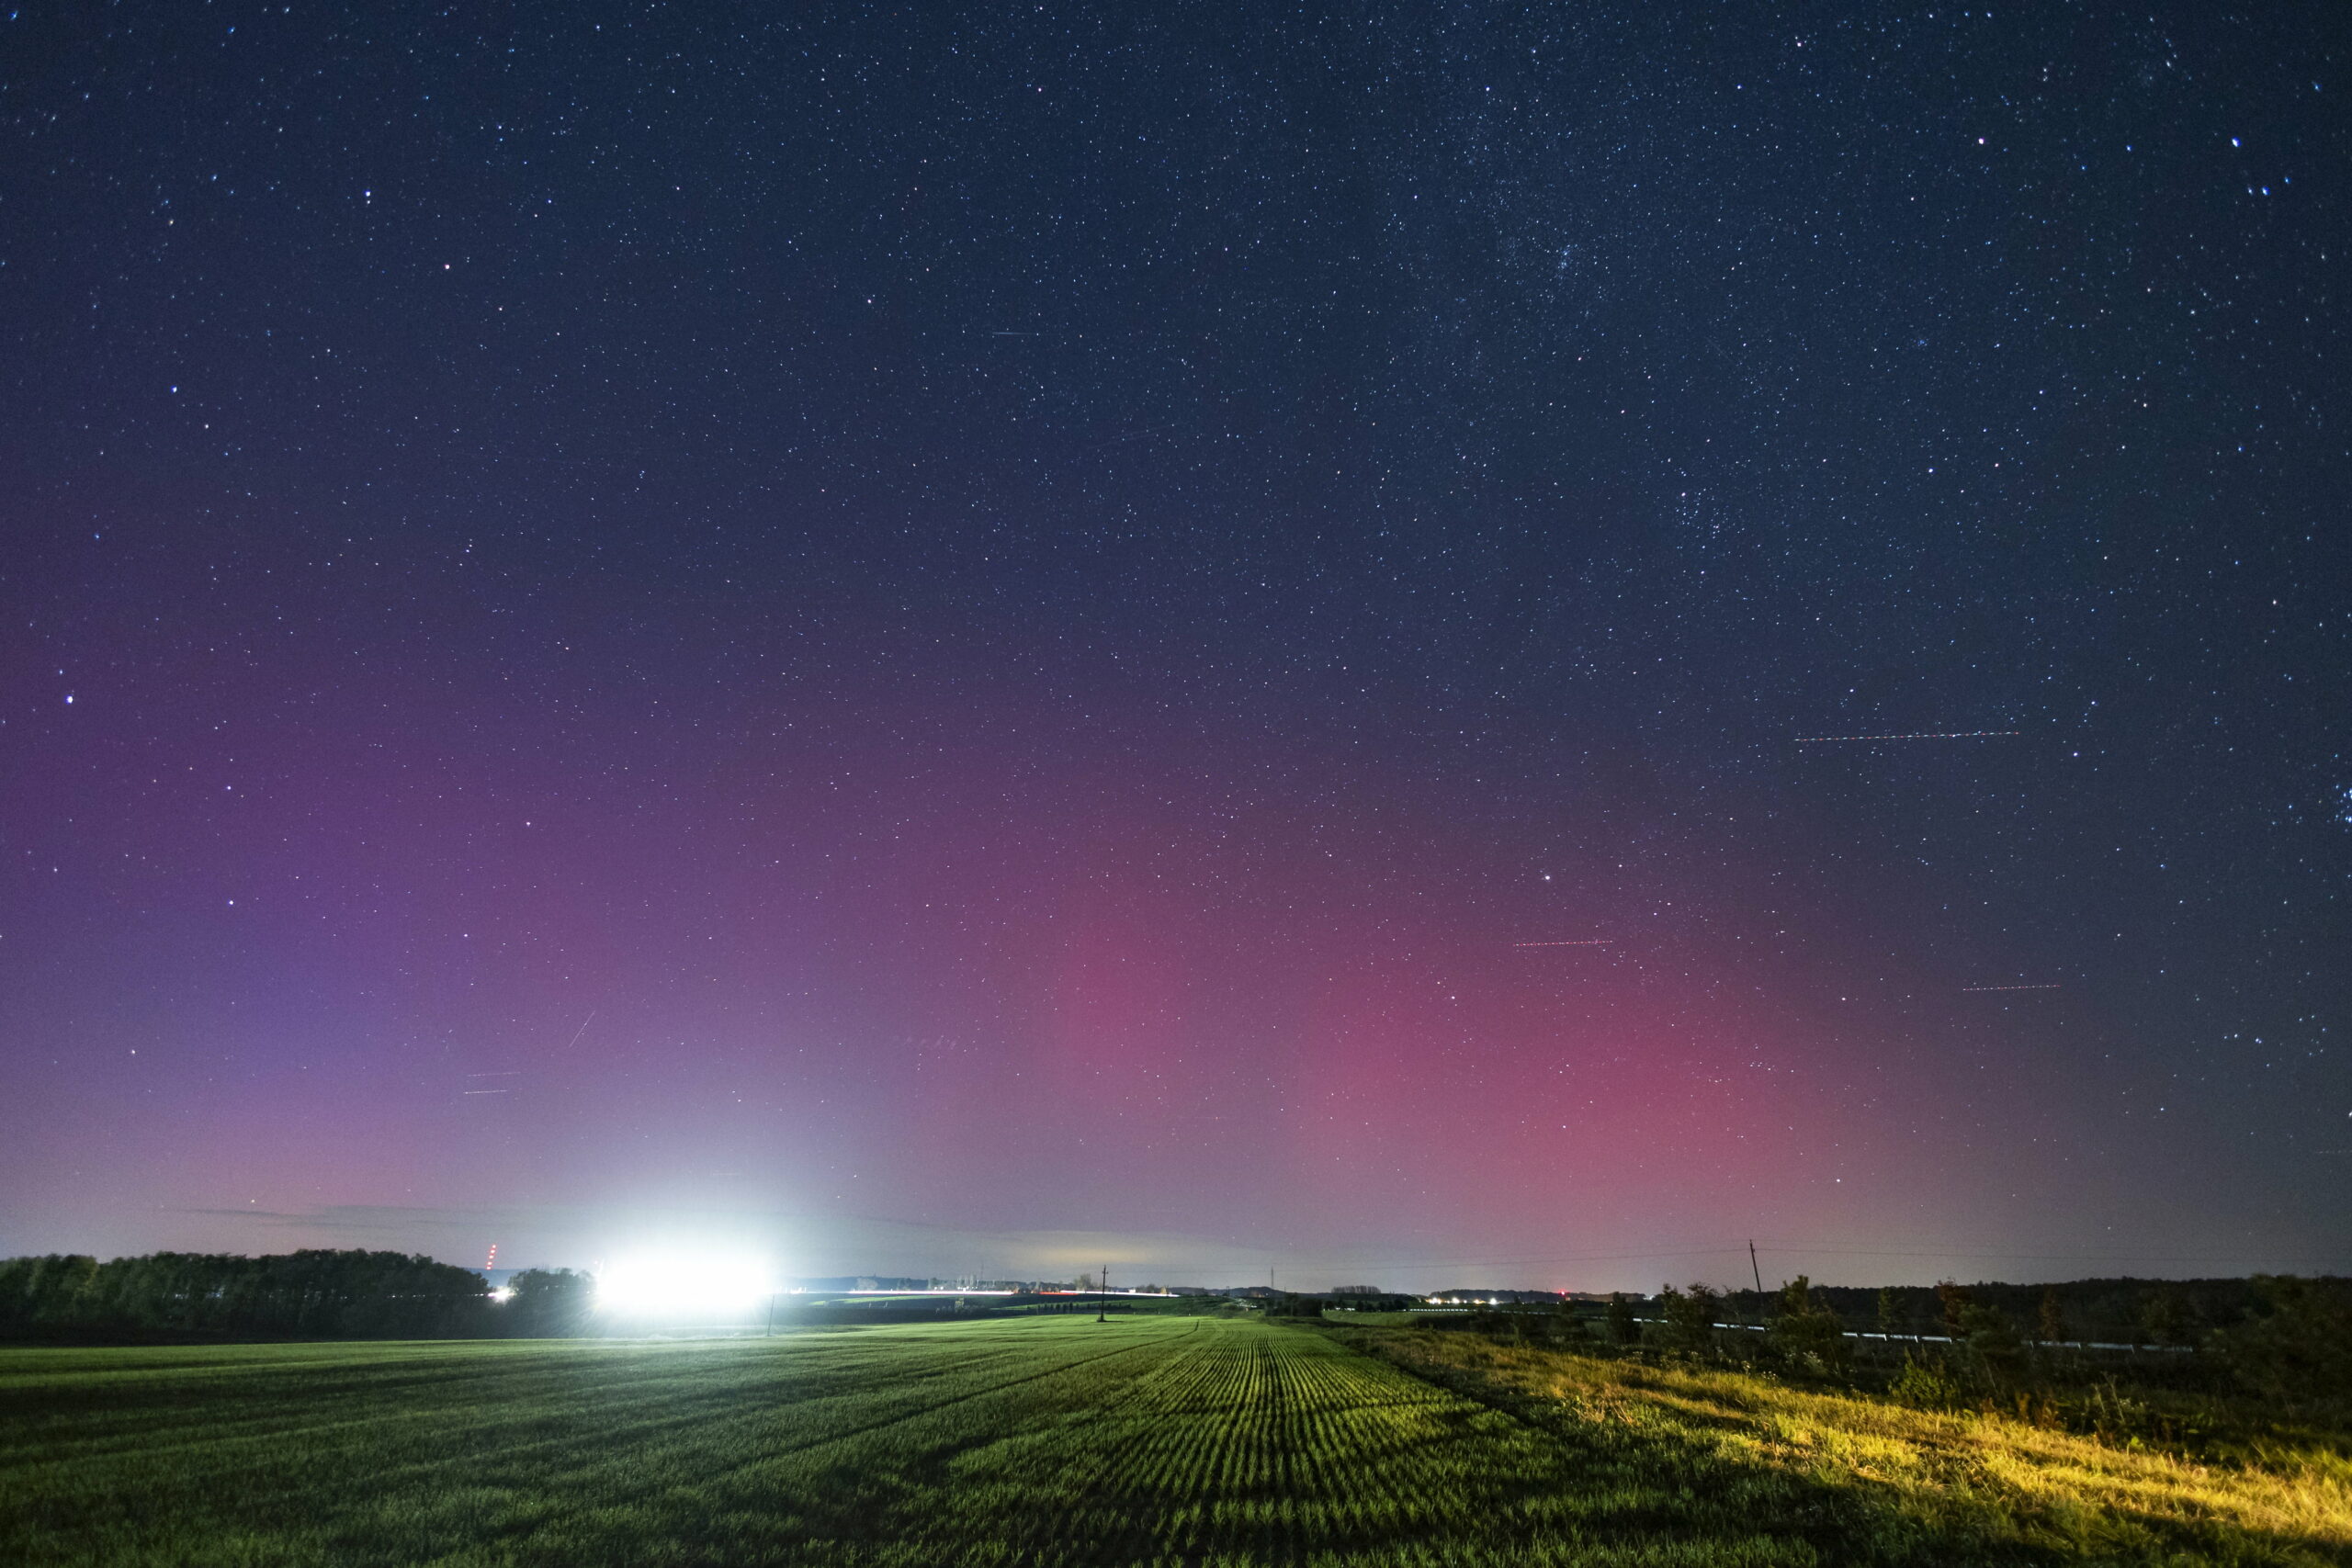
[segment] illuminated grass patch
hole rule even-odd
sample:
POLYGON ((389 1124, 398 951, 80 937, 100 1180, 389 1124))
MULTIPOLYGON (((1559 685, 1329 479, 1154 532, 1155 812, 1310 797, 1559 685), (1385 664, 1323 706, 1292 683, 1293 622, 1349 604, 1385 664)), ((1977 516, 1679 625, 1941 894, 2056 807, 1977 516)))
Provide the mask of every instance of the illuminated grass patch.
POLYGON ((1961 1561, 2316 1563, 2352 1561, 2352 1464, 2341 1446, 2324 1439, 2278 1441, 2215 1463, 2109 1443, 1993 1415, 1927 1413, 1850 1393, 1806 1389, 1733 1369, 1657 1365, 1493 1343, 1473 1336, 1375 1330, 1358 1338, 1388 1361, 1553 1429, 1565 1443, 1614 1450, 1646 1447, 1664 1462, 1743 1476, 1758 1507, 1781 1517, 1802 1495, 1807 1517, 1846 1521, 1852 1537, 1890 1556, 1918 1541, 1925 1560, 1966 1543, 1961 1561))

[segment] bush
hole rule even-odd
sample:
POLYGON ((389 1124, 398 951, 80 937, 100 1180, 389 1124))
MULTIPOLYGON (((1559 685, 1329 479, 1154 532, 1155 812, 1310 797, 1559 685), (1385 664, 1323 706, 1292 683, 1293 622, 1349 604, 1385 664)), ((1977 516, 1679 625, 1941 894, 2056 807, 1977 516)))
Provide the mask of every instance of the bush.
POLYGON ((2352 1293, 2344 1281, 2264 1276, 2256 1280, 2264 1308, 2236 1327, 2215 1337, 2238 1378, 2255 1392, 2282 1398, 2336 1398, 2352 1396, 2352 1293))
POLYGON ((1715 1349, 1714 1323, 1721 1311, 1721 1297, 1710 1286, 1695 1282, 1685 1292, 1669 1285, 1664 1287, 1659 1299, 1666 1322, 1664 1340, 1670 1348, 1693 1354, 1709 1355, 1715 1349))
POLYGON ((1889 1396, 1896 1403, 1921 1409, 1944 1410, 1958 1408, 1965 1398, 1965 1390, 1939 1358, 1918 1357, 1906 1353, 1902 1369, 1889 1385, 1889 1396))
POLYGON ((1971 1303, 1961 1308, 1957 1331, 1973 1359, 1990 1373, 1996 1383, 2014 1382, 2022 1368, 2025 1356, 2025 1343, 2009 1319, 1996 1308, 1971 1303))
POLYGON ((1621 1348, 1630 1348, 1640 1342, 1641 1327, 1632 1304, 1622 1292, 1612 1292, 1605 1314, 1606 1336, 1610 1342, 1621 1348))
POLYGON ((1768 1332, 1768 1344, 1782 1356, 1826 1374, 1844 1370, 1850 1359, 1850 1347, 1839 1317, 1814 1299, 1807 1276, 1800 1276, 1782 1290, 1781 1313, 1774 1318, 1768 1332))
POLYGON ((1593 1344, 1593 1335, 1586 1321, 1576 1314, 1568 1303, 1563 1302, 1553 1315, 1551 1323, 1552 1337, 1556 1343, 1568 1348, 1583 1348, 1593 1344))

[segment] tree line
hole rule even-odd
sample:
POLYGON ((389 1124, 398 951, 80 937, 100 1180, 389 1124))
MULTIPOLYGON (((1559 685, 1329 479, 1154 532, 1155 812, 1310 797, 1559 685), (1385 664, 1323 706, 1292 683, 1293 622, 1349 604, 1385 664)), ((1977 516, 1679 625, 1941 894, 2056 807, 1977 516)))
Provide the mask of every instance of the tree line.
POLYGON ((511 1301, 494 1302, 483 1275, 423 1256, 382 1251, 310 1249, 265 1257, 166 1252, 106 1261, 78 1254, 0 1259, 0 1338, 22 1340, 133 1340, 424 1338, 556 1335, 579 1332, 588 1316, 590 1280, 568 1270, 528 1270, 510 1280, 511 1301))
MULTIPOLYGON (((2000 1313, 2030 1337, 2048 1341, 2084 1341, 2138 1346, 2190 1347, 2274 1309, 2272 1277, 2159 1280, 2124 1277, 2084 1280, 2045 1284, 1974 1283, 1962 1286, 1948 1280, 1931 1287, 1812 1287, 1815 1298, 1853 1330, 1905 1336, 1945 1334, 1959 1322, 1955 1301, 2000 1313)), ((1757 1292, 1738 1290, 1725 1297, 1735 1313, 1751 1309, 1760 1300, 1757 1292)))

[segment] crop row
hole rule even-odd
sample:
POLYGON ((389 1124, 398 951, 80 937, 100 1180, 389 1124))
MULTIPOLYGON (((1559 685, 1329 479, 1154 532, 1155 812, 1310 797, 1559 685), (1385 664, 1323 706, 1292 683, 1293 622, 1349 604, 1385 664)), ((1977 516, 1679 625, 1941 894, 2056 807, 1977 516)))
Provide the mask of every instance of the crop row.
MULTIPOLYGON (((1877 1507, 1867 1486, 1651 1411, 1600 1420, 1449 1389, 1319 1331, 1255 1320, 1155 1318, 1102 1324, 1063 1317, 800 1334, 778 1340, 694 1345, 449 1344, 186 1352, 0 1352, 0 1561, 38 1564, 441 1564, 447 1568, 638 1563, 1669 1563, 1941 1562, 2000 1554, 2001 1540, 1925 1527, 1917 1506, 1877 1507)), ((2242 1561, 2314 1562, 2277 1542, 2242 1561)))

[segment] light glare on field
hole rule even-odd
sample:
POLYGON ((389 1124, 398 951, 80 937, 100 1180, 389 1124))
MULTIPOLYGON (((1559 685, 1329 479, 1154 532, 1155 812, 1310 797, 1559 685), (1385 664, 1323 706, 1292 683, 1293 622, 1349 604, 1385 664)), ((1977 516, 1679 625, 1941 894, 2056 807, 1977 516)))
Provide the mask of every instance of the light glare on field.
POLYGON ((746 1311, 764 1301, 777 1288, 773 1269, 759 1259, 739 1255, 659 1254, 632 1256, 616 1260, 595 1270, 595 1299, 600 1309, 638 1315, 708 1315, 746 1311))

